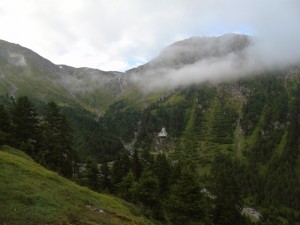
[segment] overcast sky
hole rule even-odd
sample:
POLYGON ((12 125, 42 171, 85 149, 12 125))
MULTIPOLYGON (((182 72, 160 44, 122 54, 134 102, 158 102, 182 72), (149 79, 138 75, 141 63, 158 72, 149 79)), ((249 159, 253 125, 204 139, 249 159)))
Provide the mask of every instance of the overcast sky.
POLYGON ((77 67, 90 67, 105 70, 116 70, 123 71, 144 63, 156 56, 166 46, 176 41, 193 36, 214 36, 226 33, 240 33, 254 35, 261 38, 264 44, 270 43, 283 47, 277 51, 300 52, 299 45, 293 46, 300 41, 300 0, 153 0, 149 1, 143 0, 14 0, 0 0, 0 39, 19 44, 33 50, 56 64, 65 64, 77 67))

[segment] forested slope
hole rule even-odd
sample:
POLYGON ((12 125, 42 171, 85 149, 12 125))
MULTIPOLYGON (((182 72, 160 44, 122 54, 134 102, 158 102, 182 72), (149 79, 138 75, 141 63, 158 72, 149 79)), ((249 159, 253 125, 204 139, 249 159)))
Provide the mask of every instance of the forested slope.
POLYGON ((83 187, 81 187, 70 181, 61 177, 57 174, 49 171, 34 162, 32 159, 22 152, 8 147, 1 147, 0 152, 0 215, 0 224, 82 224, 152 224, 151 222, 143 218, 133 206, 121 200, 111 196, 97 193, 83 187))
MULTIPOLYGON (((125 135, 129 139, 134 137, 133 132, 138 132, 136 148, 146 149, 156 152, 155 148, 157 136, 162 127, 166 127, 168 134, 168 155, 175 160, 191 160, 197 162, 200 174, 209 176, 211 167, 216 157, 221 154, 228 155, 236 164, 237 168, 232 168, 231 173, 239 179, 240 188, 245 197, 251 197, 257 204, 267 206, 278 204, 299 210, 300 172, 300 158, 299 147, 300 141, 299 126, 300 76, 300 72, 298 66, 290 69, 274 72, 270 71, 260 75, 247 77, 216 84, 206 83, 186 88, 181 88, 168 92, 156 101, 143 109, 137 109, 131 104, 124 101, 114 105, 113 111, 108 110, 107 114, 100 120, 100 124, 110 124, 108 131, 120 136, 125 135), (116 119, 118 114, 120 119, 116 119)), ((219 162, 219 167, 221 168, 223 162, 219 162)))

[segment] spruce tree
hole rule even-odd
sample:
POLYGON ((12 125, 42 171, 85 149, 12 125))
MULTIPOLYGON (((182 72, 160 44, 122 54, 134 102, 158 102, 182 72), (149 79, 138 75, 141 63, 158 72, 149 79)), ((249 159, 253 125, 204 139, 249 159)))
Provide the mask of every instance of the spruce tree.
POLYGON ((170 191, 169 196, 165 202, 165 209, 169 220, 173 225, 192 224, 199 223, 204 216, 203 209, 203 199, 198 181, 198 177, 196 172, 193 168, 189 166, 185 166, 180 173, 178 178, 175 182, 171 187, 170 191))
POLYGON ((117 190, 117 186, 121 183, 123 179, 128 173, 130 169, 130 161, 129 157, 127 153, 121 153, 120 155, 119 153, 114 163, 112 169, 111 180, 112 190, 113 192, 117 190))
POLYGON ((132 171, 131 171, 123 178, 122 182, 118 184, 117 189, 118 190, 117 195, 126 200, 132 202, 134 201, 134 196, 135 198, 133 191, 133 187, 136 186, 136 183, 134 175, 132 171))
POLYGON ((229 158, 225 156, 221 155, 222 156, 218 156, 216 160, 224 163, 224 166, 219 168, 219 170, 214 171, 213 175, 215 180, 215 206, 213 214, 213 223, 216 225, 230 225, 234 224, 236 225, 243 224, 243 219, 241 215, 242 206, 242 202, 240 192, 235 177, 232 176, 232 164, 229 158))
POLYGON ((4 144, 9 144, 12 137, 11 136, 11 123, 9 115, 7 111, 3 105, 0 105, 0 146, 4 144))
POLYGON ((158 154, 155 161, 153 168, 154 174, 158 177, 160 192, 162 194, 166 193, 169 189, 170 180, 171 172, 171 168, 169 163, 167 159, 165 154, 158 154))
POLYGON ((131 191, 134 195, 134 201, 137 203, 141 204, 145 214, 156 218, 160 218, 162 217, 160 195, 159 185, 157 177, 154 176, 151 171, 147 170, 144 170, 139 180, 136 184, 132 186, 131 191))
POLYGON ((149 152, 147 149, 144 149, 141 153, 141 161, 143 165, 143 167, 151 169, 152 166, 154 162, 154 158, 149 152))
POLYGON ((98 167, 96 162, 92 160, 88 160, 86 164, 86 171, 87 183, 86 181, 87 186, 93 190, 98 191, 99 191, 100 187, 99 185, 100 181, 99 175, 100 175, 98 167))
POLYGON ((149 171, 145 170, 142 175, 139 181, 136 189, 136 193, 138 201, 140 202, 147 208, 154 209, 152 208, 158 207, 160 201, 158 179, 149 171))
POLYGON ((72 131, 65 115, 61 113, 59 108, 54 102, 50 102, 47 106, 46 113, 45 117, 41 126, 42 140, 42 144, 40 156, 41 162, 51 169, 58 172, 62 175, 66 177, 72 177, 73 171, 73 166, 75 155, 72 146, 72 131))
POLYGON ((110 190, 111 185, 109 173, 110 173, 109 168, 107 162, 105 162, 101 164, 100 169, 100 186, 102 190, 106 191, 110 190))
POLYGON ((27 153, 35 158, 36 158, 37 150, 36 144, 39 139, 38 128, 38 115, 33 105, 26 96, 18 98, 14 104, 12 110, 12 117, 13 127, 14 133, 18 143, 17 143, 16 147, 19 147, 27 153))
POLYGON ((132 171, 134 175, 136 180, 140 180, 139 179, 141 176, 143 168, 141 163, 139 155, 137 150, 134 150, 134 151, 132 159, 132 171))

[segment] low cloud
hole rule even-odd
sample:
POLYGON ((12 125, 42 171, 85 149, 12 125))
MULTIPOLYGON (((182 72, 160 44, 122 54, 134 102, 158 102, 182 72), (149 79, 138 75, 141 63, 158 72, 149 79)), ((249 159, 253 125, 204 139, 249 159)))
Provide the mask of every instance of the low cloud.
POLYGON ((176 41, 195 36, 210 36, 233 32, 253 35, 260 39, 261 46, 259 54, 273 57, 274 61, 286 60, 290 61, 294 59, 293 54, 300 54, 299 48, 300 32, 299 26, 300 18, 300 0, 209 0, 154 0, 150 1, 132 0, 125 1, 71 0, 62 1, 58 0, 47 1, 35 0, 26 1, 16 0, 0 0, 0 38, 12 42, 18 43, 31 49, 57 64, 65 64, 77 67, 90 67, 105 70, 128 70, 134 66, 144 64, 160 52, 162 48, 176 41))
MULTIPOLYGON (((285 47, 292 43, 286 43, 286 45, 278 45, 277 41, 270 41, 266 43, 266 40, 255 37, 251 37, 231 34, 220 37, 202 38, 196 38, 183 41, 170 46, 163 51, 160 55, 149 63, 135 70, 131 71, 131 81, 139 86, 143 90, 147 92, 155 91, 159 89, 170 89, 179 87, 183 87, 208 81, 215 83, 224 81, 248 75, 257 75, 266 71, 273 71, 285 68, 289 66, 299 64, 300 62, 300 56, 299 51, 291 51, 285 47)), ((296 50, 300 47, 294 42, 296 50)))
POLYGON ((27 63, 25 57, 23 55, 15 53, 9 53, 9 59, 10 63, 12 63, 14 65, 18 67, 27 67, 27 63))

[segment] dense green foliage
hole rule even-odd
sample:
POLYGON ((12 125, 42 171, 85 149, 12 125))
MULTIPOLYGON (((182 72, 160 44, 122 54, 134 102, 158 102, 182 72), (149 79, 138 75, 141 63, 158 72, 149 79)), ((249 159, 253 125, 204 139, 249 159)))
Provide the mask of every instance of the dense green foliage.
POLYGON ((72 107, 62 107, 62 111, 67 117, 69 121, 73 131, 73 148, 78 152, 79 160, 81 161, 85 161, 89 158, 95 158, 100 161, 112 160, 115 159, 118 152, 123 149, 123 145, 119 139, 114 133, 110 134, 105 130, 103 126, 100 126, 96 120, 94 115, 87 111, 77 106, 72 107))
POLYGON ((47 170, 33 161, 29 156, 18 150, 6 146, 0 148, 0 224, 20 224, 24 225, 41 224, 104 224, 110 225, 121 224, 132 224, 149 225, 153 223, 143 217, 137 208, 115 197, 94 192, 86 188, 81 187, 70 181, 61 177, 56 173, 47 170))
POLYGON ((36 161, 50 169, 56 171, 63 176, 71 178, 75 172, 77 162, 87 157, 85 154, 90 154, 102 160, 114 159, 117 152, 122 149, 122 144, 115 138, 111 138, 107 135, 102 135, 103 133, 97 122, 81 113, 73 114, 74 110, 66 108, 63 112, 60 107, 53 102, 51 102, 46 105, 38 102, 38 112, 30 100, 26 97, 19 97, 14 102, 7 101, 7 108, 0 104, 0 113, 1 117, 0 122, 0 145, 7 144, 20 149, 27 153, 36 161), (72 127, 66 115, 71 115, 72 127), (77 152, 83 153, 79 159, 77 152), (76 139, 74 144, 74 135, 76 139), (85 148, 85 151, 79 151, 85 148))
MULTIPOLYGON (((86 166, 86 169, 80 173, 81 183, 95 190, 109 192, 137 205, 147 217, 156 219, 164 224, 229 224, 233 221, 237 224, 251 224, 250 221, 242 217, 241 213, 242 205, 242 201, 238 185, 227 175, 231 173, 231 167, 227 166, 223 173, 219 173, 219 169, 215 168, 216 173, 213 180, 213 185, 210 190, 217 196, 217 201, 204 191, 206 183, 199 178, 197 171, 197 165, 191 162, 178 162, 173 165, 167 158, 165 154, 159 154, 154 158, 145 152, 138 154, 136 150, 131 156, 124 153, 120 155, 110 168, 104 163, 100 166, 89 161, 86 166), (222 223, 224 217, 229 219, 222 223)), ((215 165, 223 165, 224 160, 220 156, 221 163, 216 162, 215 165)), ((225 158, 230 165, 230 159, 225 158)))
MULTIPOLYGON (((219 165, 215 170, 223 170, 222 164, 226 164, 230 175, 235 177, 236 181, 229 180, 228 183, 236 182, 236 189, 240 190, 241 199, 248 205, 261 208, 265 218, 269 216, 279 219, 280 223, 285 224, 293 213, 299 210, 300 164, 299 141, 299 100, 300 82, 299 69, 295 67, 289 71, 280 71, 276 73, 267 73, 261 76, 240 78, 235 81, 217 84, 208 83, 164 93, 161 97, 147 105, 143 110, 135 111, 134 120, 128 119, 133 115, 127 110, 133 106, 123 102, 123 107, 114 107, 113 115, 120 115, 118 121, 122 121, 122 133, 130 134, 133 139, 133 131, 137 132, 137 141, 135 145, 136 149, 156 151, 157 141, 157 134, 162 127, 166 127, 168 134, 166 150, 172 160, 190 160, 196 162, 198 166, 198 171, 204 180, 205 185, 213 190, 212 177, 215 173, 213 169, 213 162, 217 161, 219 165), (225 154, 227 158, 218 158, 220 153, 225 154), (271 208, 276 205, 276 209, 271 208)), ((158 179, 160 186, 163 179, 167 183, 169 178, 162 178, 155 168, 160 166, 158 164, 154 166, 153 173, 158 179)), ((109 123, 116 117, 110 117, 111 111, 107 111, 103 118, 109 123)), ((298 221, 296 213, 292 220, 298 221)), ((130 175, 124 185, 131 179, 130 175)))
POLYGON ((68 164, 60 154, 56 154, 61 146, 66 152, 66 156, 74 161, 76 156, 68 153, 67 149, 74 149, 68 137, 60 138, 60 132, 75 134, 75 147, 82 149, 80 158, 83 163, 74 168, 76 181, 94 190, 114 194, 139 206, 144 214, 163 223, 178 224, 213 224, 251 224, 243 215, 242 209, 246 206, 257 208, 261 213, 259 224, 299 224, 300 194, 300 143, 299 128, 300 82, 298 73, 291 75, 284 72, 278 74, 267 74, 257 77, 246 77, 230 82, 215 84, 208 83, 166 92, 141 107, 129 99, 119 100, 113 103, 97 122, 90 113, 78 107, 57 107, 52 103, 47 106, 39 103, 37 112, 33 105, 21 99, 9 108, 9 101, 2 101, 6 107, 0 106, 1 144, 7 143, 22 149, 38 161, 65 176, 69 176, 68 164), (152 154, 157 150, 158 140, 157 133, 165 126, 168 133, 163 151, 167 154, 152 154), (135 144, 133 153, 121 152, 122 145, 120 141, 135 144), (21 115, 16 106, 27 109, 21 115), (71 122, 69 127, 66 122, 66 118, 71 122), (27 125, 32 132, 26 131, 27 125), (48 155, 50 148, 53 154, 48 155), (94 159, 85 162, 89 157, 94 159), (60 125, 55 125, 60 120, 60 125), (45 156, 49 161, 40 156, 45 156))
POLYGON ((99 119, 99 123, 106 133, 112 136, 114 136, 118 137, 125 142, 129 142, 130 140, 134 138, 134 131, 137 131, 137 123, 139 120, 140 115, 139 114, 140 111, 134 107, 130 105, 125 101, 121 100, 114 103, 110 106, 104 116, 99 119))
MULTIPOLYGON (((109 135, 99 124, 96 120, 95 115, 76 105, 71 106, 59 106, 58 109, 65 117, 72 134, 72 142, 71 144, 74 151, 78 153, 76 157, 78 156, 78 161, 86 161, 89 157, 102 161, 115 159, 118 152, 124 148, 118 137, 114 135, 109 135)), ((15 106, 14 99, 3 96, 0 99, 0 103, 1 107, 0 112, 2 114, 1 120, 9 122, 11 118, 9 111, 13 111, 15 106), (2 110, 3 106, 1 104, 3 104, 5 109, 2 110), (7 117, 8 115, 8 119, 4 119, 7 117), (6 112, 7 116, 4 115, 6 112)), ((44 103, 36 99, 30 99, 30 104, 33 109, 33 113, 43 116, 47 114, 47 104, 44 103)), ((30 142, 35 142, 35 139, 41 134, 34 134, 34 129, 15 129, 15 132, 28 132, 27 136, 30 135, 36 138, 30 138, 30 142)), ((20 113, 20 124, 18 126, 35 126, 30 124, 30 122, 26 125, 23 117, 25 117, 25 112, 16 110, 16 114, 20 113)), ((13 128, 6 128, 4 123, 0 128, 0 130, 13 128)), ((7 140, 1 144, 7 144, 9 140, 7 140)), ((4 133, 0 136, 4 138, 4 133)), ((12 144, 16 141, 11 140, 12 144)), ((5 132, 6 136, 9 132, 5 132)), ((21 96, 20 99, 25 98, 21 96)), ((23 137, 27 140, 29 138, 23 137)), ((23 134, 19 134, 21 137, 23 134)))
POLYGON ((3 131, 2 144, 9 144, 24 151, 25 152, 38 162, 50 169, 56 171, 63 176, 71 178, 73 175, 73 168, 75 163, 76 155, 72 147, 72 131, 64 114, 61 113, 58 107, 55 103, 51 102, 47 105, 44 115, 39 115, 32 104, 27 97, 20 97, 14 103, 11 109, 10 115, 3 105, 0 108, 3 120, 6 118, 6 123, 2 122, 0 129, 2 134, 3 131))
MULTIPOLYGON (((0 40, 2 52, 0 59, 1 74, 0 95, 0 145, 7 144, 23 150, 17 155, 30 160, 27 153, 37 162, 54 171, 96 191, 113 194, 137 205, 144 215, 164 224, 196 224, 237 225, 242 224, 277 225, 300 224, 300 135, 299 131, 300 119, 300 69, 296 66, 276 71, 266 71, 258 76, 239 77, 225 82, 210 82, 174 89, 156 91, 146 93, 139 89, 130 79, 131 72, 147 70, 148 64, 125 74, 82 68, 55 65, 27 49, 0 40), (26 68, 15 65, 10 59, 10 51, 21 52, 27 64, 26 68), (168 133, 167 137, 159 137, 158 133, 164 126, 168 133), (248 207, 257 209, 260 213, 255 214, 247 212, 248 207), (30 99, 21 95, 28 95, 30 99)), ((25 204, 32 205, 32 198, 22 195, 20 201, 25 204)))

